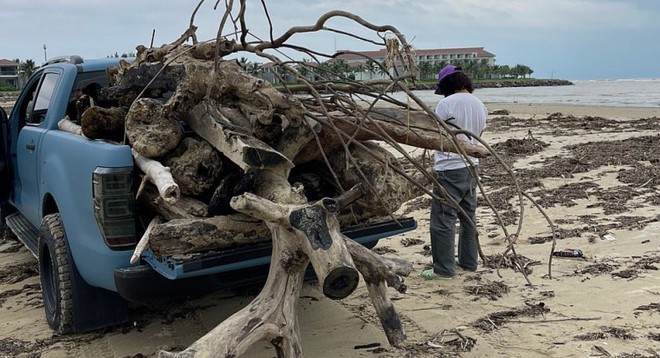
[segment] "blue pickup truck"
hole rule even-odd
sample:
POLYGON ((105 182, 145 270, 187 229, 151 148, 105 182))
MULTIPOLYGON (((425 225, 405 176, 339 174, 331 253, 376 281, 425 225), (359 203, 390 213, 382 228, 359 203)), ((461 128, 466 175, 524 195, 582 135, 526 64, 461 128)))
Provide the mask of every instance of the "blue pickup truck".
MULTIPOLYGON (((69 113, 78 95, 76 90, 91 85, 108 87, 106 69, 118 64, 117 59, 87 60, 74 56, 47 62, 29 79, 9 115, 0 109, 0 229, 14 234, 38 260, 44 307, 48 323, 57 333, 83 332, 128 321, 128 302, 166 298, 191 287, 219 287, 236 284, 240 278, 262 277, 267 273, 272 244, 265 243, 202 254, 190 259, 181 260, 155 256, 147 249, 138 263, 131 265, 129 261, 138 239, 145 229, 139 219, 141 211, 134 201, 137 184, 133 180, 136 170, 129 146, 102 140, 93 140, 58 129, 58 121, 69 113)), ((411 218, 364 226, 345 228, 344 234, 367 246, 374 246, 379 239, 414 229, 417 225, 411 218)))

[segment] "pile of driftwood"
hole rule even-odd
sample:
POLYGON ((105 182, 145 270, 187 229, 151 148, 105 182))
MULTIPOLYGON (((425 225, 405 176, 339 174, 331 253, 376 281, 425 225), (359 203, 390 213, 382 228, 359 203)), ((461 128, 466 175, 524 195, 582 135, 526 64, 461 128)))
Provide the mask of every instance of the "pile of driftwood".
MULTIPOLYGON (((365 183, 366 194, 339 217, 342 226, 389 215, 415 192, 394 155, 383 146, 369 140, 381 140, 386 136, 398 142, 424 148, 459 151, 454 144, 439 133, 433 117, 421 111, 413 111, 407 108, 381 108, 360 114, 360 108, 325 113, 317 112, 298 98, 280 91, 261 79, 249 75, 236 60, 220 61, 214 83, 210 83, 208 74, 213 72, 213 60, 197 53, 213 53, 211 44, 173 47, 167 54, 163 49, 141 49, 135 62, 109 71, 113 76, 110 88, 99 91, 96 100, 79 99, 80 125, 67 118, 60 121, 60 128, 94 139, 103 139, 130 144, 135 161, 151 184, 140 188, 140 204, 162 217, 163 222, 155 225, 146 237, 154 254, 180 258, 191 254, 270 239, 270 232, 262 221, 236 211, 230 204, 231 198, 249 191, 274 202, 285 202, 279 193, 289 191, 291 185, 301 184, 296 202, 305 203, 339 195, 357 184, 365 183), (113 103, 113 107, 83 104, 113 103), (161 59, 152 56, 162 50, 161 59)), ((479 156, 483 148, 464 143, 462 149, 479 156)))
MULTIPOLYGON (((460 142, 436 121, 434 114, 420 102, 417 110, 385 96, 386 91, 400 79, 373 88, 337 77, 330 81, 312 83, 293 67, 261 52, 265 47, 280 47, 290 35, 256 44, 220 37, 213 42, 197 43, 194 25, 172 44, 154 48, 138 47, 137 58, 131 63, 122 61, 119 67, 108 69, 110 86, 95 93, 93 101, 79 100, 79 117, 62 119, 59 128, 93 138, 130 145, 136 164, 145 175, 138 194, 141 211, 149 223, 131 261, 136 262, 147 247, 156 255, 183 259, 199 253, 270 240, 274 243, 271 264, 266 285, 254 301, 179 354, 161 352, 161 356, 238 356, 257 340, 264 339, 273 344, 279 356, 302 356, 296 308, 307 264, 312 263, 324 295, 335 300, 349 296, 357 286, 361 273, 390 343, 399 347, 405 340, 405 332, 386 292, 387 285, 403 292, 406 288, 401 277, 410 273, 411 265, 398 260, 383 258, 340 234, 340 227, 389 216, 416 191, 431 193, 404 170, 391 151, 406 153, 397 143, 482 157, 488 153, 483 147, 460 142), (296 76, 303 86, 275 88, 268 82, 247 73, 240 62, 223 58, 243 50, 262 55, 296 76), (360 104, 355 95, 387 100, 387 107, 360 104)), ((389 31, 395 37, 384 42, 403 66, 410 57, 404 37, 391 27, 378 27, 345 12, 332 12, 323 16, 311 30, 322 28, 325 20, 338 16, 351 18, 372 31, 389 31)), ((413 67, 408 67, 402 78, 414 76, 413 67)), ((417 167, 420 174, 428 168, 417 167)))

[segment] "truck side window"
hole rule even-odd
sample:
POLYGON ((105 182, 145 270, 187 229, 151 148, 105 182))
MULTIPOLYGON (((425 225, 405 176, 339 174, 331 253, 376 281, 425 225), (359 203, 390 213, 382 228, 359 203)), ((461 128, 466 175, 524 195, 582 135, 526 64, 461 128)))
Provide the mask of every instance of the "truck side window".
POLYGON ((38 124, 44 121, 56 85, 60 75, 53 73, 47 73, 43 78, 34 103, 32 104, 33 108, 27 108, 28 114, 27 119, 27 123, 38 124))

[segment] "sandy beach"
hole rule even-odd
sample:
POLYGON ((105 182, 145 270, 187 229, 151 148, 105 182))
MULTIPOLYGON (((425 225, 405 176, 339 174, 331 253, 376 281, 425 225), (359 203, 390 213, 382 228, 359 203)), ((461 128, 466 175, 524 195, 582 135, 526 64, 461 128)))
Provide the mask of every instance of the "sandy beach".
MULTIPOLYGON (((388 291, 407 331, 408 345, 399 349, 389 346, 363 284, 349 298, 339 301, 328 300, 314 286, 306 286, 300 301, 299 311, 304 357, 660 357, 660 141, 660 108, 638 108, 498 103, 487 103, 490 124, 483 137, 514 170, 519 186, 534 199, 544 213, 526 199, 520 205, 513 181, 493 157, 483 161, 480 171, 484 188, 505 226, 506 234, 481 195, 477 216, 481 247, 491 265, 480 265, 476 272, 459 271, 453 281, 424 281, 418 274, 432 262, 427 248, 430 198, 420 197, 406 202, 397 213, 417 218, 417 230, 383 240, 373 249, 384 255, 409 259, 414 265, 406 294, 388 291), (552 246, 552 231, 543 213, 550 218, 557 232, 556 249, 572 248, 582 250, 583 258, 553 257, 550 269, 548 263, 552 246), (507 247, 507 237, 515 239, 515 255, 502 256, 507 247)), ((131 307, 131 324, 80 335, 54 336, 44 317, 36 259, 17 241, 0 239, 0 357, 154 357, 159 349, 182 350, 255 297, 252 290, 220 291, 189 300, 131 307)), ((253 347, 246 357, 275 357, 275 353, 266 342, 253 347)))

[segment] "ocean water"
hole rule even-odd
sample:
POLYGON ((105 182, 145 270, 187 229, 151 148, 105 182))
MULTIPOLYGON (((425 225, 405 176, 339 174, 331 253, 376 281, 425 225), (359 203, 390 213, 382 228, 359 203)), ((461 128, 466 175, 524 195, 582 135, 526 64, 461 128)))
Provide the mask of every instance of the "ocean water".
MULTIPOLYGON (((485 103, 491 103, 495 102, 532 104, 555 103, 559 104, 633 107, 660 108, 660 78, 656 79, 608 80, 573 81, 574 85, 562 86, 524 87, 502 88, 484 88, 475 90, 474 94, 485 103)), ((430 103, 436 102, 439 98, 433 91, 413 91, 416 95, 425 102, 430 103)), ((403 97, 406 95, 399 92, 395 97, 399 96, 403 97)))

